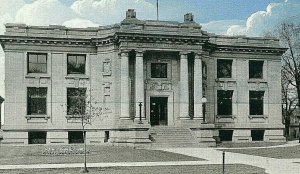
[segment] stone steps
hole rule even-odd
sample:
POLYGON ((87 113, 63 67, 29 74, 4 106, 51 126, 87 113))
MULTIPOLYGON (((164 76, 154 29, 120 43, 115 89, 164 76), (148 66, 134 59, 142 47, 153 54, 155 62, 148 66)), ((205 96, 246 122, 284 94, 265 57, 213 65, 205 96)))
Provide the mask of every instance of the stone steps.
POLYGON ((187 128, 177 127, 155 126, 157 127, 153 127, 150 129, 150 133, 152 138, 152 144, 150 144, 154 147, 200 147, 199 144, 193 136, 191 131, 187 128))

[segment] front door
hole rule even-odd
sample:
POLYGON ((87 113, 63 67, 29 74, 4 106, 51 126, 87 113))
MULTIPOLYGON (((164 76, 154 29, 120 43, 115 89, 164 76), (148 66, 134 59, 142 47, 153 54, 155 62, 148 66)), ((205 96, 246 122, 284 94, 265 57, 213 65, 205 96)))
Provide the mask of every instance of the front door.
POLYGON ((150 120, 151 126, 160 125, 167 125, 167 115, 168 111, 167 110, 168 98, 166 97, 150 97, 150 120))

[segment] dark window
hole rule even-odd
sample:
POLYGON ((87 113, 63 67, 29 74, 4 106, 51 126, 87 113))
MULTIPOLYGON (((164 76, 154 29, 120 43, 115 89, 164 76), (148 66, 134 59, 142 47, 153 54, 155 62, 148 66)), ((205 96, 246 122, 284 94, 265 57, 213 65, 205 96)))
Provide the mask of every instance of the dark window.
POLYGON ((167 63, 151 63, 151 78, 167 78, 167 63))
POLYGON ((251 133, 252 141, 263 141, 264 139, 264 130, 251 130, 251 133))
POLYGON ((250 111, 250 115, 263 115, 263 103, 264 95, 264 91, 249 91, 249 95, 250 111))
POLYGON ((68 138, 69 144, 78 143, 84 143, 83 132, 81 131, 69 131, 68 134, 68 138))
POLYGON ((86 56, 84 55, 68 55, 67 58, 67 73, 70 74, 85 74, 85 68, 86 60, 86 56))
POLYGON ((218 90, 217 93, 217 105, 218 115, 232 115, 232 99, 233 91, 231 90, 223 91, 225 90, 218 90))
POLYGON ((78 115, 85 114, 86 104, 86 89, 84 88, 67 88, 67 114, 70 115, 78 115))
POLYGON ((27 55, 28 63, 28 73, 47 73, 47 54, 45 53, 28 53, 27 55))
POLYGON ((46 144, 46 135, 47 133, 43 131, 36 131, 32 132, 28 132, 28 143, 31 144, 46 144))
POLYGON ((217 78, 231 78, 232 76, 232 60, 220 59, 218 59, 217 62, 217 78))
POLYGON ((41 115, 46 114, 46 107, 47 99, 46 98, 47 94, 47 88, 38 88, 31 87, 27 88, 27 114, 30 115, 41 115))
POLYGON ((232 141, 233 130, 219 130, 219 135, 220 141, 232 141))
POLYGON ((256 61, 250 60, 249 63, 249 78, 255 78, 262 79, 263 77, 263 63, 265 62, 261 61, 256 61))
POLYGON ((109 138, 110 138, 109 133, 109 131, 105 131, 105 135, 104 142, 108 142, 109 138))

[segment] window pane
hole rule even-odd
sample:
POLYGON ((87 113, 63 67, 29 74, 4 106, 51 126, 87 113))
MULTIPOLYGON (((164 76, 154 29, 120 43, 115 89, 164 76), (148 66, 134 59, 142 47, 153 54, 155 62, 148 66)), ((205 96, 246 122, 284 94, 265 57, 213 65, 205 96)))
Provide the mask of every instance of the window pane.
POLYGON ((249 99, 250 115, 263 115, 263 105, 264 91, 249 91, 249 99))
POLYGON ((232 115, 232 97, 233 91, 231 90, 226 91, 220 90, 218 90, 217 93, 217 105, 218 115, 232 115))
POLYGON ((46 63, 46 55, 42 54, 44 55, 39 55, 38 58, 38 63, 46 63))
POLYGON ((250 59, 249 64, 249 78, 257 78, 262 79, 263 77, 263 61, 251 61, 250 59))
POLYGON ((151 78, 167 78, 167 63, 151 63, 151 78))
POLYGON ((30 115, 35 115, 46 114, 46 107, 47 102, 46 98, 47 92, 47 88, 28 88, 27 95, 27 114, 30 115))
POLYGON ((37 55, 33 54, 29 54, 29 62, 32 63, 37 63, 38 62, 37 59, 37 55))
POLYGON ((232 74, 232 60, 224 60, 220 59, 218 60, 217 61, 217 78, 231 78, 232 74))
POLYGON ((67 68, 68 74, 84 74, 85 72, 85 56, 83 55, 68 55, 68 63, 67 68))
POLYGON ((75 115, 84 114, 85 112, 86 100, 86 89, 84 88, 78 88, 80 89, 74 88, 68 88, 67 91, 67 114, 70 115, 75 115))
POLYGON ((47 55, 42 53, 28 53, 28 73, 46 73, 47 71, 47 55))

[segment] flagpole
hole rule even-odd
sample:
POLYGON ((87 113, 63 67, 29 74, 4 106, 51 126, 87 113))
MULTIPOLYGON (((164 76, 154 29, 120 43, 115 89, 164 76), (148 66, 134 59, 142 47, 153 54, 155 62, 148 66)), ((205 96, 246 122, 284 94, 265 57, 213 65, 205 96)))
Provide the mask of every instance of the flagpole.
POLYGON ((158 0, 157 1, 156 5, 157 7, 157 22, 159 18, 158 9, 159 7, 158 0))

